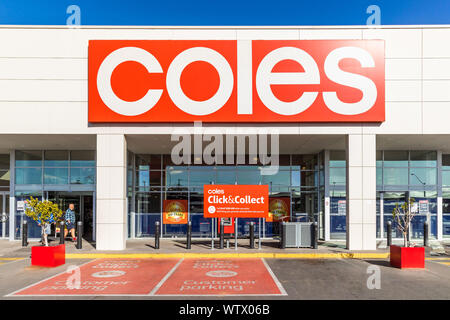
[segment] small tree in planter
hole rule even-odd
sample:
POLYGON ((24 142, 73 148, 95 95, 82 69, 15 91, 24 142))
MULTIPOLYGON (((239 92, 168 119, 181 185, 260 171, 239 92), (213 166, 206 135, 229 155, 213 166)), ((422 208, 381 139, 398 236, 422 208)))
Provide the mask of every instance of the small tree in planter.
POLYGON ((48 239, 45 230, 50 224, 54 222, 59 221, 63 214, 63 210, 59 209, 58 205, 48 200, 40 201, 36 198, 31 197, 30 200, 26 200, 26 204, 25 214, 32 219, 38 223, 41 227, 41 234, 44 240, 45 246, 48 246, 48 239))
POLYGON ((414 199, 411 198, 401 205, 397 203, 393 211, 393 216, 397 229, 403 234, 403 246, 390 245, 390 262, 392 266, 403 268, 424 268, 425 260, 424 247, 413 247, 408 238, 411 223, 417 212, 413 211, 414 203, 414 199))
POLYGON ((411 210, 414 204, 414 200, 415 199, 411 198, 401 205, 397 203, 393 211, 393 217, 396 224, 398 230, 402 233, 404 242, 403 247, 411 247, 411 243, 408 239, 409 229, 412 221, 416 213, 411 210))

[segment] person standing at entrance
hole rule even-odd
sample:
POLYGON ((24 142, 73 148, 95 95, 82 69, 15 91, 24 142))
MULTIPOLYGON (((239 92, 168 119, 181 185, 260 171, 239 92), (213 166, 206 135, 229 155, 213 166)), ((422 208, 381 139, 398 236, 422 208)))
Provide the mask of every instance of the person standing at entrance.
POLYGON ((74 208, 74 204, 72 203, 70 203, 68 208, 65 213, 65 219, 66 227, 67 227, 64 231, 64 237, 67 237, 69 230, 72 236, 72 240, 75 242, 77 240, 75 236, 75 226, 76 220, 74 208))

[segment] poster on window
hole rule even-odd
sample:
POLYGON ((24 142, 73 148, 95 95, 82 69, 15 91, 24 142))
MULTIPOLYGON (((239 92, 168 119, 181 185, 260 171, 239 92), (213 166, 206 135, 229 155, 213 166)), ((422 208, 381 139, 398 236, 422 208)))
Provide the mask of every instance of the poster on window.
POLYGON ((341 215, 346 215, 346 200, 339 200, 338 203, 338 214, 341 215))
POLYGON ((17 201, 17 211, 24 211, 25 209, 25 201, 17 201))
POLYGON ((427 200, 419 200, 419 214, 428 214, 429 212, 429 201, 427 200))
POLYGON ((163 224, 187 224, 188 220, 187 200, 163 200, 163 224))
POLYGON ((272 222, 289 221, 290 215, 290 198, 288 197, 279 197, 275 198, 270 198, 269 201, 269 214, 267 219, 266 217, 266 222, 272 222))

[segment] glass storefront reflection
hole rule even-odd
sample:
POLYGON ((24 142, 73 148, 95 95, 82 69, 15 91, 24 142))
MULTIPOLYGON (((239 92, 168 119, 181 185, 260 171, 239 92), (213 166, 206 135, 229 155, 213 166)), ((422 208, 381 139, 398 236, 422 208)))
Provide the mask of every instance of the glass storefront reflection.
MULTIPOLYGON (((295 216, 304 216, 306 220, 317 219, 319 206, 318 189, 319 184, 318 179, 319 175, 316 155, 280 156, 280 170, 274 175, 264 175, 260 169, 264 168, 259 163, 255 165, 223 165, 213 166, 194 164, 196 165, 173 165, 170 155, 134 155, 129 152, 128 167, 135 170, 133 174, 127 176, 134 177, 134 181, 128 182, 130 192, 129 199, 134 203, 130 209, 136 213, 135 226, 136 224, 135 237, 153 236, 154 232, 154 226, 145 226, 145 224, 154 223, 157 215, 161 219, 161 204, 164 199, 188 199, 189 215, 192 226, 192 234, 196 237, 210 237, 213 230, 214 220, 203 218, 203 185, 208 184, 268 184, 271 194, 295 199, 291 212, 295 216)), ((186 225, 163 225, 162 232, 162 237, 177 237, 184 236, 186 231, 186 225)), ((273 236, 273 223, 255 220, 258 224, 256 231, 261 226, 261 232, 267 237, 273 236)), ((244 219, 238 219, 238 234, 244 236, 248 231, 248 223, 252 220, 244 219)))

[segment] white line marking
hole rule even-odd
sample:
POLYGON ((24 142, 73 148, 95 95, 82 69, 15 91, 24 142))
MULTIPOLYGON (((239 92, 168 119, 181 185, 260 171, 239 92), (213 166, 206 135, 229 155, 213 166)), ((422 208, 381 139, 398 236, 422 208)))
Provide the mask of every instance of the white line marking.
POLYGON ((175 271, 182 262, 184 259, 185 258, 181 258, 173 268, 164 276, 161 280, 151 291, 148 295, 151 296, 155 295, 156 291, 162 286, 175 271))
POLYGON ((189 296, 198 297, 206 297, 204 296, 213 297, 235 297, 246 296, 250 297, 267 296, 282 296, 282 294, 180 294, 160 294, 151 296, 147 294, 100 294, 96 295, 90 294, 70 294, 72 295, 64 294, 56 294, 42 295, 34 294, 34 295, 8 296, 10 298, 38 297, 191 297, 189 296))
MULTIPOLYGON (((14 295, 17 293, 25 290, 32 286, 37 285, 47 280, 49 280, 66 272, 66 271, 60 273, 56 275, 52 276, 6 295, 4 297, 20 298, 27 297, 103 297, 174 297, 186 297, 190 296, 195 297, 203 297, 207 296, 214 297, 238 297, 243 296, 247 297, 268 296, 287 296, 288 294, 266 262, 264 258, 261 259, 267 270, 276 284, 281 293, 282 294, 209 294, 155 294, 157 290, 161 287, 176 270, 185 258, 181 258, 177 263, 165 276, 152 290, 149 294, 77 294, 43 294, 21 295, 14 295)), ((96 259, 78 266, 80 267, 98 260, 100 259, 96 259)))
POLYGON ((276 284, 282 295, 288 295, 284 288, 271 269, 267 263, 264 258, 261 258, 261 259, 263 263, 267 269, 267 270, 272 277, 272 278, 276 284))
MULTIPOLYGON (((67 272, 67 268, 66 270, 61 272, 57 274, 46 278, 42 280, 35 283, 29 285, 21 289, 19 289, 11 293, 4 296, 5 297, 9 297, 14 295, 31 287, 39 284, 46 281, 59 276, 67 272)), ((82 264, 77 267, 81 267, 97 260, 99 259, 95 259, 82 264)), ((36 295, 39 296, 50 296, 48 295, 36 295)), ((30 296, 28 295, 21 295, 24 296, 30 296)))

